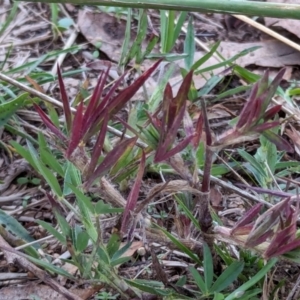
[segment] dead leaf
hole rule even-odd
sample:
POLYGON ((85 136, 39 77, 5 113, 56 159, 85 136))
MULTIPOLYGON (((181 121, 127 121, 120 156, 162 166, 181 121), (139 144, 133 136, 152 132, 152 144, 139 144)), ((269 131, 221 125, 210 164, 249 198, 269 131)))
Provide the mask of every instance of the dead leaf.
MULTIPOLYGON (((136 251, 143 246, 143 242, 141 241, 135 241, 133 242, 132 242, 131 246, 123 253, 121 257, 129 257, 133 256, 136 251)), ((120 248, 124 247, 127 244, 125 243, 121 243, 120 248)))
POLYGON ((86 10, 80 10, 78 16, 78 26, 83 36, 92 44, 98 48, 108 56, 111 60, 115 61, 119 61, 121 53, 121 50, 125 35, 126 22, 122 20, 119 20, 114 17, 104 13, 98 12, 94 12, 86 10))
POLYGON ((223 207, 222 202, 223 204, 223 196, 218 187, 215 186, 210 189, 210 200, 212 207, 216 209, 217 210, 221 210, 223 207))
POLYGON ((237 59, 235 63, 243 67, 251 65, 255 65, 259 66, 268 67, 278 68, 287 66, 292 65, 292 66, 300 64, 300 53, 292 48, 276 40, 268 40, 270 41, 248 43, 244 43, 222 42, 218 50, 224 57, 228 59, 241 52, 241 51, 249 49, 257 46, 262 47, 248 54, 237 59))
POLYGON ((290 126, 291 130, 287 129, 286 128, 286 133, 293 142, 296 153, 300 156, 300 132, 295 129, 291 124, 290 126))
MULTIPOLYGON (((264 19, 265 21, 265 25, 269 27, 273 26, 276 27, 280 27, 286 30, 300 38, 300 32, 299 30, 300 22, 299 20, 287 19, 281 19, 265 17, 264 19)), ((295 4, 300 4, 300 0, 267 0, 266 2, 278 3, 295 4)))

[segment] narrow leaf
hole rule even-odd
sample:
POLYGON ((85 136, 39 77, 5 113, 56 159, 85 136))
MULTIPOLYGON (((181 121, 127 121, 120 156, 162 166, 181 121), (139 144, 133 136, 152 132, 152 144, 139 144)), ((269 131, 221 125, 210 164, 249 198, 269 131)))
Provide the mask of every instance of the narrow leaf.
POLYGON ((204 259, 203 261, 204 275, 206 290, 209 291, 213 281, 213 269, 214 269, 213 265, 213 261, 210 249, 206 243, 204 243, 203 246, 203 255, 204 259))
POLYGON ((208 292, 206 284, 203 279, 201 275, 199 273, 194 267, 190 267, 189 270, 191 273, 195 281, 195 282, 202 293, 205 294, 208 292))
POLYGON ((216 292, 220 292, 231 285, 238 277, 239 275, 242 271, 244 267, 244 263, 239 261, 234 261, 231 265, 227 267, 223 273, 219 276, 211 288, 211 291, 216 292))
POLYGON ((70 140, 67 151, 66 152, 66 157, 69 158, 79 144, 82 138, 83 134, 82 128, 83 124, 83 102, 81 102, 78 107, 74 118, 71 135, 70 140))
POLYGON ((59 65, 57 65, 57 71, 58 79, 60 90, 63 106, 65 117, 66 119, 67 131, 70 132, 72 124, 72 115, 70 105, 66 91, 64 83, 62 78, 61 71, 59 65))
MULTIPOLYGON (((257 95, 258 91, 258 83, 255 83, 253 87, 250 94, 249 98, 247 102, 244 106, 239 116, 239 119, 236 125, 236 128, 242 128, 245 124, 250 123, 249 118, 249 114, 253 111, 253 105, 257 95)), ((250 116, 251 120, 252 118, 252 116, 250 116)))
POLYGON ((34 104, 33 105, 34 107, 38 113, 46 127, 48 127, 52 132, 53 133, 58 137, 64 142, 68 141, 67 140, 66 136, 56 127, 44 112, 38 105, 34 104))
POLYGON ((281 110, 282 106, 283 105, 276 105, 274 106, 268 110, 267 110, 263 116, 264 121, 267 121, 272 118, 281 110))
POLYGON ((274 143, 279 151, 284 151, 292 153, 294 153, 294 150, 292 146, 284 139, 280 136, 276 134, 272 131, 271 130, 267 130, 261 133, 266 138, 271 142, 274 143))
POLYGON ((84 115, 83 126, 83 132, 85 133, 87 132, 89 127, 92 126, 93 122, 96 118, 97 114, 101 113, 106 105, 107 101, 107 100, 103 99, 100 101, 101 96, 103 93, 104 86, 106 82, 109 72, 109 68, 106 69, 108 70, 104 73, 102 72, 99 78, 90 100, 84 115))
POLYGON ((241 292, 242 293, 246 291, 264 277, 271 268, 276 264, 277 260, 277 259, 273 258, 275 259, 270 259, 266 265, 246 282, 225 298, 225 300, 232 300, 236 299, 236 297, 237 293, 241 292))
POLYGON ((188 55, 184 60, 186 69, 190 70, 192 66, 194 61, 195 45, 195 35, 193 23, 193 18, 191 17, 188 24, 187 31, 185 38, 184 47, 184 53, 187 53, 188 55))
POLYGON ((86 176, 89 177, 95 169, 98 163, 99 158, 101 154, 105 138, 107 131, 107 127, 109 119, 109 115, 107 113, 102 124, 101 129, 96 142, 93 148, 93 149, 89 166, 86 176))
POLYGON ((108 109, 110 115, 113 115, 121 109, 132 97, 152 74, 158 66, 160 64, 161 60, 159 60, 145 72, 135 81, 134 80, 133 84, 126 88, 122 91, 107 105, 108 109))
POLYGON ((2 126, 6 124, 6 123, 13 114, 20 108, 25 105, 25 101, 28 97, 28 93, 25 93, 10 101, 3 103, 0 104, 0 126, 2 126))
POLYGON ((271 129, 280 125, 280 122, 278 121, 272 121, 274 122, 269 122, 255 126, 253 129, 250 130, 261 133, 265 131, 266 130, 271 129))
POLYGON ((257 217, 263 205, 264 204, 259 203, 255 205, 252 208, 246 212, 234 226, 232 229, 231 233, 233 234, 240 228, 254 221, 254 218, 257 217))
POLYGON ((100 177, 112 167, 126 150, 127 147, 131 147, 136 142, 137 138, 135 137, 133 138, 124 140, 111 151, 109 152, 100 164, 96 169, 92 175, 88 178, 86 183, 85 184, 86 188, 90 186, 96 179, 96 178, 100 177))
POLYGON ((125 233, 128 229, 128 223, 130 215, 134 210, 136 206, 142 180, 144 172, 146 157, 145 159, 145 154, 146 153, 142 152, 142 155, 139 169, 136 178, 135 182, 127 199, 126 206, 123 215, 122 223, 121 228, 121 232, 125 233))

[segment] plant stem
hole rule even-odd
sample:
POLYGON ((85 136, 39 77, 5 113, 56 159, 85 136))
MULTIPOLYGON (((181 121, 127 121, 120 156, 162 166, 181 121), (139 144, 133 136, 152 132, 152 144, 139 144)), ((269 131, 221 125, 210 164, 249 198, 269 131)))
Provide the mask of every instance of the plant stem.
MULTIPOLYGON (((227 0, 181 0, 106 0, 51 0, 52 3, 70 3, 77 4, 111 6, 150 9, 172 10, 183 11, 188 11, 206 13, 219 13, 236 14, 256 16, 262 16, 279 18, 300 19, 300 5, 295 4, 277 3, 270 3, 253 1, 237 0, 233 1, 227 0)), ((28 0, 24 2, 36 2, 49 3, 49 0, 28 0)))

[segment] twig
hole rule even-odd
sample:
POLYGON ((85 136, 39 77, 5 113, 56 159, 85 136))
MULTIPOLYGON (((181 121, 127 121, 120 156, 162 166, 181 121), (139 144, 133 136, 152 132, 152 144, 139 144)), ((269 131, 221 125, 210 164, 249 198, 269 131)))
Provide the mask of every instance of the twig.
POLYGON ((282 42, 298 51, 300 51, 300 45, 279 34, 271 29, 265 26, 246 16, 240 15, 232 15, 236 18, 252 26, 269 35, 282 42))
POLYGON ((285 299, 288 300, 299 299, 300 287, 299 289, 300 281, 300 275, 299 275, 297 280, 293 288, 290 292, 287 298, 285 299))
MULTIPOLYGON (((224 181, 216 177, 212 176, 211 177, 211 181, 220 186, 226 189, 232 190, 233 191, 237 194, 249 200, 262 203, 268 207, 272 207, 272 204, 271 204, 266 201, 256 197, 243 190, 240 189, 235 186, 224 181)), ((203 172, 199 168, 198 173, 201 176, 203 176, 203 172)))

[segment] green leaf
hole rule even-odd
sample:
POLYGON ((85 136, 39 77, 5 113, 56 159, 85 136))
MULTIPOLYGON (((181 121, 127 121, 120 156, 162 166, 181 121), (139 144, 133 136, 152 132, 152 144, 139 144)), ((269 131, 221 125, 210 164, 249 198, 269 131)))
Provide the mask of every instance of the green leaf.
POLYGON ((97 253, 101 261, 108 265, 110 264, 110 260, 108 255, 106 251, 102 247, 99 247, 98 251, 97 249, 97 253))
POLYGON ((62 197, 62 192, 59 184, 55 176, 52 171, 49 170, 42 162, 38 156, 38 155, 32 144, 27 140, 27 145, 31 156, 34 161, 37 168, 39 172, 40 172, 51 188, 56 194, 58 197, 62 197))
POLYGON ((14 135, 17 135, 25 139, 28 139, 32 144, 37 145, 38 145, 38 143, 32 136, 27 133, 26 133, 22 127, 17 127, 17 124, 14 124, 14 126, 12 126, 8 124, 7 123, 4 127, 7 131, 14 135))
POLYGON ((76 196, 77 201, 80 202, 84 203, 84 205, 88 208, 90 212, 94 214, 95 212, 94 206, 93 205, 91 201, 91 198, 86 196, 76 187, 72 185, 68 184, 69 187, 73 192, 76 196))
POLYGON ((208 291, 207 286, 202 277, 197 270, 193 267, 189 267, 189 271, 190 271, 195 281, 195 282, 202 293, 207 295, 208 293, 208 291))
POLYGON ((220 292, 226 288, 231 284, 232 284, 234 280, 236 280, 239 275, 242 271, 244 267, 244 263, 239 261, 235 261, 228 267, 225 270, 217 279, 213 285, 210 290, 213 292, 220 292))
POLYGON ((146 35, 147 29, 147 17, 146 13, 142 10, 140 10, 139 13, 139 18, 138 29, 137 31, 138 33, 135 40, 134 40, 133 44, 129 50, 129 52, 127 49, 127 56, 125 59, 125 63, 129 62, 131 60, 136 56, 137 58, 137 63, 141 63, 141 52, 142 48, 141 45, 146 35))
POLYGON ((59 232, 48 223, 44 221, 40 220, 36 220, 36 224, 37 223, 40 225, 45 229, 59 241, 64 245, 66 245, 66 238, 59 232))
POLYGON ((180 206, 184 211, 188 217, 192 222, 197 229, 200 230, 201 230, 199 223, 195 217, 194 217, 192 212, 184 203, 176 194, 175 197, 176 201, 180 204, 180 206))
POLYGON ((241 77, 249 83, 254 83, 258 81, 261 77, 261 76, 254 73, 244 68, 239 66, 240 65, 235 65, 234 68, 235 73, 241 77))
MULTIPOLYGON (((0 223, 5 230, 11 233, 21 240, 20 244, 27 243, 25 242, 29 243, 35 241, 29 234, 27 230, 13 217, 7 214, 2 210, 0 208, 0 223)), ((27 254, 33 257, 37 257, 38 259, 39 255, 38 252, 35 250, 41 247, 39 243, 35 243, 35 244, 31 246, 27 246, 24 250, 27 254)))
POLYGON ((220 42, 218 42, 212 46, 211 50, 197 61, 195 62, 191 68, 191 69, 195 70, 197 69, 211 57, 213 56, 213 55, 216 51, 220 44, 220 42))
POLYGON ((40 154, 42 162, 50 167, 53 171, 57 173, 62 177, 64 176, 64 173, 62 168, 57 159, 49 150, 45 139, 43 135, 39 132, 38 134, 38 138, 40 154))
POLYGON ((203 253, 204 259, 203 261, 204 275, 206 290, 207 291, 209 291, 213 281, 213 269, 214 269, 213 265, 213 261, 210 249, 206 243, 204 243, 203 246, 203 253))
MULTIPOLYGON (((30 235, 26 229, 13 217, 7 214, 2 210, 0 208, 0 224, 7 230, 12 233, 19 238, 20 238, 25 241, 30 243, 31 242, 35 241, 30 235)), ((40 248, 40 245, 36 244, 33 246, 37 248, 37 249, 40 248)))
POLYGON ((223 76, 215 75, 214 75, 206 81, 205 85, 201 88, 197 95, 198 98, 203 96, 209 94, 216 85, 222 80, 223 80, 223 76))
POLYGON ((129 261, 130 259, 131 261, 131 257, 129 256, 127 257, 121 257, 115 260, 111 261, 110 265, 113 267, 120 265, 122 265, 124 263, 129 261))
POLYGON ((264 169, 260 163, 251 155, 245 151, 241 149, 237 149, 238 153, 247 161, 257 170, 262 177, 267 177, 267 175, 264 169))
POLYGON ((121 51, 121 57, 120 55, 119 65, 121 66, 126 64, 126 60, 125 59, 128 52, 130 39, 131 35, 131 31, 132 13, 132 9, 129 8, 128 10, 127 19, 126 25, 125 34, 121 51))
POLYGON ((215 293, 214 296, 213 300, 224 300, 224 295, 219 293, 215 293))
POLYGON ((61 275, 70 279, 75 280, 75 278, 69 273, 63 269, 55 266, 50 263, 47 262, 43 260, 34 258, 29 256, 26 256, 26 258, 35 264, 40 266, 51 272, 53 272, 56 274, 61 275))
POLYGON ((58 21, 58 26, 62 28, 67 29, 71 26, 75 24, 74 23, 72 19, 70 18, 63 18, 58 21))
POLYGON ((155 295, 164 296, 168 296, 172 294, 172 291, 169 290, 164 288, 163 284, 159 282, 154 282, 156 285, 153 284, 153 281, 147 280, 137 280, 139 279, 132 280, 124 279, 128 284, 145 292, 148 293, 155 295))
POLYGON ((120 236, 118 234, 114 233, 113 233, 110 238, 106 247, 107 252, 110 258, 114 255, 119 248, 120 246, 121 241, 120 240, 120 236))
MULTIPOLYGON (((175 29, 172 24, 170 25, 174 28, 170 28, 171 32, 173 29, 173 33, 171 34, 173 39, 172 41, 173 45, 175 44, 180 34, 185 21, 187 16, 187 12, 186 11, 182 11, 177 19, 175 26, 175 29)), ((169 52, 168 50, 167 52, 169 52)))
POLYGON ((0 104, 0 127, 6 124, 6 123, 13 114, 20 108, 25 105, 25 101, 28 97, 29 93, 25 93, 21 95, 13 100, 0 104))
POLYGON ((76 243, 76 250, 80 253, 82 253, 86 248, 88 246, 89 236, 86 231, 82 231, 78 233, 76 243))
POLYGON ((115 213, 122 213, 124 210, 124 208, 113 208, 108 204, 104 203, 103 200, 99 200, 96 204, 94 208, 96 214, 98 215, 102 214, 115 213))
POLYGON ((59 214, 58 212, 54 212, 56 218, 58 222, 60 228, 62 232, 65 237, 70 237, 71 233, 71 228, 70 226, 64 217, 59 214))
POLYGON ((259 271, 248 281, 242 285, 237 289, 225 298, 225 300, 232 300, 236 299, 236 293, 242 292, 241 293, 245 292, 251 287, 264 277, 268 272, 276 263, 278 259, 276 258, 271 258, 266 265, 259 271))
POLYGON ((126 243, 123 247, 116 251, 111 258, 112 261, 114 261, 118 259, 129 249, 132 244, 131 241, 130 243, 126 243))
POLYGON ((249 53, 254 51, 260 48, 261 47, 252 47, 248 49, 242 51, 236 55, 235 55, 229 59, 213 65, 196 71, 195 74, 195 75, 212 71, 221 67, 228 66, 232 66, 233 62, 239 58, 239 57, 244 56, 249 53))
POLYGON ((23 158, 38 172, 39 171, 36 165, 34 160, 31 155, 29 151, 16 142, 14 141, 10 141, 10 143, 23 158))
POLYGON ((190 70, 192 66, 194 61, 195 47, 195 35, 193 23, 193 19, 194 18, 190 17, 185 38, 184 45, 184 53, 187 53, 188 55, 184 60, 186 69, 190 70))
POLYGON ((161 230, 162 230, 165 235, 183 252, 188 255, 191 259, 200 265, 202 265, 202 261, 188 248, 178 240, 170 233, 164 229, 155 224, 153 224, 157 227, 161 230))
POLYGON ((67 195, 71 194, 72 190, 70 186, 72 185, 75 186, 81 186, 82 183, 80 171, 69 161, 67 161, 66 164, 64 176, 63 175, 64 179, 63 194, 66 195, 67 195))

